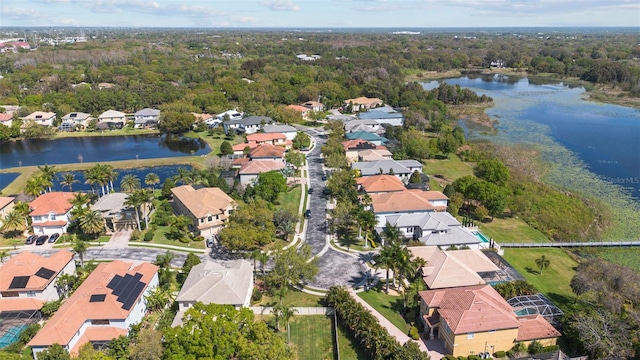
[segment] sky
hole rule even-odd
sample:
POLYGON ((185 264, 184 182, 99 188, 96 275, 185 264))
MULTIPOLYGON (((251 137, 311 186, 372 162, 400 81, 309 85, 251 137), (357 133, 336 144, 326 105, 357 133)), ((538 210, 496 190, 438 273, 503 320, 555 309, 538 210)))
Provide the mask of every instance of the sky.
POLYGON ((27 26, 172 27, 226 28, 230 27, 283 28, 350 28, 359 27, 412 28, 465 27, 566 27, 621 26, 640 27, 640 0, 255 0, 19 0, 0 0, 0 27, 27 26))

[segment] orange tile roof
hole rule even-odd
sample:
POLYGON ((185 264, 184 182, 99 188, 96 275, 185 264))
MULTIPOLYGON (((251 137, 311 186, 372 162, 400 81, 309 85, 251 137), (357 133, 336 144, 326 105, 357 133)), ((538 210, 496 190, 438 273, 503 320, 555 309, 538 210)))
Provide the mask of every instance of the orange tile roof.
POLYGON ((240 165, 240 166, 246 163, 250 162, 251 159, 247 157, 240 157, 242 158, 237 158, 232 160, 232 166, 236 166, 240 165))
POLYGON ((47 221, 41 222, 35 221, 34 220, 33 225, 42 226, 63 226, 67 224, 69 222, 62 220, 56 220, 54 221, 47 221))
POLYGON ((16 199, 12 197, 0 197, 0 209, 2 209, 9 205, 10 204, 16 199))
POLYGON ((213 115, 207 114, 201 113, 203 114, 191 112, 193 113, 192 114, 196 119, 196 121, 205 121, 213 118, 213 115))
POLYGON ((210 215, 222 214, 226 208, 235 204, 235 201, 219 188, 201 188, 196 190, 190 185, 184 185, 178 187, 172 188, 171 191, 173 194, 195 217, 200 218, 210 215))
POLYGON ((5 312, 25 311, 34 310, 40 310, 45 302, 44 300, 33 298, 0 298, 0 313, 5 312))
POLYGON ((109 341, 118 337, 122 335, 127 335, 128 331, 127 329, 117 327, 109 326, 97 326, 87 328, 83 335, 79 339, 75 345, 69 352, 73 355, 77 355, 81 346, 90 341, 94 342, 97 341, 109 341))
POLYGON ((41 195, 29 204, 29 205, 32 210, 29 216, 38 216, 47 215, 52 212, 57 215, 66 214, 72 207, 70 201, 74 198, 74 194, 69 192, 50 192, 41 195))
POLYGON ((441 210, 441 206, 436 207, 429 201, 438 200, 443 200, 448 199, 445 195, 438 191, 405 190, 403 191, 390 192, 370 195, 372 202, 371 202, 374 212, 378 213, 393 212, 422 211, 428 211, 441 210))
POLYGON ((382 100, 378 98, 359 97, 357 98, 349 99, 345 100, 345 103, 351 103, 356 104, 365 105, 378 104, 376 103, 382 104, 383 102, 382 100))
POLYGON ((239 171, 239 175, 251 175, 258 174, 275 170, 280 170, 284 168, 284 162, 277 160, 263 160, 259 161, 250 161, 242 165, 239 171))
POLYGON ((136 301, 141 297, 149 283, 157 273, 158 267, 149 263, 142 263, 138 265, 117 260, 109 263, 101 263, 87 278, 73 294, 47 322, 44 326, 28 344, 30 346, 49 346, 56 343, 66 346, 86 321, 108 319, 112 321, 126 319, 134 307, 128 310, 122 308, 122 304, 107 286, 116 275, 123 276, 127 274, 132 275, 138 273, 142 275, 140 282, 145 284, 136 301), (90 302, 91 295, 99 294, 105 294, 104 301, 90 302))
POLYGON ((286 139, 286 135, 285 135, 281 133, 253 133, 255 134, 251 134, 247 135, 247 142, 251 143, 252 142, 258 142, 271 141, 281 139, 286 139))
POLYGON ((244 151, 245 148, 248 147, 251 149, 253 149, 260 145, 259 144, 254 142, 249 142, 251 143, 242 143, 233 145, 232 148, 235 151, 244 151))
POLYGON ((302 113, 310 111, 309 110, 309 108, 303 106, 297 105, 287 105, 286 108, 297 111, 302 113))
POLYGON ((356 139, 352 140, 349 140, 342 142, 343 147, 345 151, 362 149, 364 150, 375 149, 379 148, 376 145, 366 140, 360 139, 356 139))
POLYGON ((5 122, 13 119, 13 116, 11 114, 1 113, 0 114, 0 122, 5 122))
POLYGON ((396 176, 390 175, 376 175, 370 176, 356 178, 356 183, 362 187, 366 193, 386 192, 405 191, 406 189, 403 183, 396 176))
POLYGON ((561 333, 554 328, 543 316, 539 314, 529 315, 517 318, 520 324, 516 341, 526 341, 530 340, 554 338, 561 336, 561 333))
POLYGON ((285 150, 283 147, 277 146, 270 144, 262 144, 251 150, 250 157, 252 158, 256 158, 275 157, 282 158, 284 154, 285 150))
POLYGON ((489 285, 472 286, 422 291, 418 294, 430 308, 436 308, 440 316, 455 334, 461 334, 473 332, 482 332, 505 329, 518 328, 520 324, 510 305, 489 285))
POLYGON ((59 272, 65 268, 73 259, 74 254, 67 250, 60 250, 46 257, 27 251, 25 251, 13 256, 0 267, 0 291, 33 291, 44 290, 50 282, 54 280, 59 272), (28 276, 29 278, 25 287, 17 289, 9 289, 13 279, 18 276, 28 276), (51 278, 47 279, 36 275, 41 268, 45 268, 55 272, 51 278))

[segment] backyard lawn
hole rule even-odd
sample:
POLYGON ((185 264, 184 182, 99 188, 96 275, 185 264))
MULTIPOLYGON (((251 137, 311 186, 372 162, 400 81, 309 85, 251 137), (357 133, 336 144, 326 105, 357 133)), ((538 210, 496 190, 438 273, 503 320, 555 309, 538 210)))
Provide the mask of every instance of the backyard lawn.
POLYGON ((297 214, 299 210, 300 203, 301 197, 301 185, 296 185, 288 190, 287 192, 279 193, 277 200, 280 208, 284 208, 289 209, 293 212, 297 214))
POLYGON ((561 309, 565 311, 571 308, 574 304, 575 296, 570 287, 570 282, 575 273, 575 268, 578 264, 564 249, 556 248, 537 248, 515 249, 510 248, 505 250, 504 258, 518 271, 524 276, 526 280, 537 288, 537 290, 544 294, 551 300, 561 309), (543 270, 541 275, 536 265, 535 260, 541 257, 543 254, 549 261, 549 267, 543 270))
POLYGON ((521 219, 516 217, 512 217, 510 218, 496 218, 491 222, 478 224, 481 232, 488 237, 493 238, 498 244, 503 243, 516 243, 549 242, 549 240, 544 234, 528 225, 528 224, 521 219))
POLYGON ((358 295, 379 312, 388 320, 404 333, 407 334, 410 328, 410 324, 406 323, 400 313, 402 310, 403 302, 401 296, 395 296, 387 295, 384 291, 376 288, 363 292, 356 293, 358 295))
MULTIPOLYGON (((290 322, 291 340, 291 344, 298 355, 298 359, 321 360, 335 360, 332 324, 331 318, 323 315, 309 316, 294 316, 290 322)), ((287 337, 286 330, 280 333, 286 341, 287 337)))
POLYGON ((364 360, 369 359, 367 355, 363 350, 358 343, 348 331, 343 329, 339 326, 336 327, 338 342, 338 349, 340 356, 340 360, 364 360))
MULTIPOLYGON (((298 307, 319 307, 323 306, 321 302, 323 297, 310 294, 301 291, 295 290, 289 290, 283 298, 282 303, 285 305, 292 305, 298 307)), ((256 306, 271 306, 276 304, 280 301, 278 296, 270 296, 264 293, 262 299, 260 303, 253 305, 256 306)))
POLYGON ((452 182, 458 178, 468 175, 473 175, 473 168, 469 164, 462 162, 458 156, 454 154, 451 154, 448 159, 430 159, 424 160, 425 165, 423 172, 431 176, 432 180, 445 185, 452 182))

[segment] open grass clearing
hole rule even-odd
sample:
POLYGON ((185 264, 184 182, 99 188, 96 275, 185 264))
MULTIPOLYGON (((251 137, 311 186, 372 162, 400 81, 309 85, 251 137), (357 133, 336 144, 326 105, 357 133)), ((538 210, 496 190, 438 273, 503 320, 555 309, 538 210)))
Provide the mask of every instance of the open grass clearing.
POLYGON ((338 350, 341 360, 365 360, 369 359, 369 358, 355 338, 350 334, 348 330, 344 329, 340 325, 336 326, 338 342, 338 350))
POLYGON ((394 296, 386 294, 384 291, 377 287, 366 291, 357 293, 357 295, 364 300, 384 316, 388 320, 404 333, 406 334, 409 332, 410 326, 400 314, 403 309, 403 299, 399 296, 394 296))
POLYGON ((296 185, 288 189, 288 191, 279 193, 277 200, 279 208, 288 209, 292 212, 297 214, 299 211, 300 202, 302 194, 302 189, 301 185, 296 185))
POLYGON ((494 218, 493 221, 479 224, 479 230, 486 236, 494 239, 498 244, 503 243, 538 243, 549 242, 549 240, 544 234, 528 225, 528 224, 518 217, 503 218, 494 218))
POLYGON ((460 160, 458 156, 454 154, 450 154, 448 159, 430 159, 424 160, 425 166, 423 172, 431 176, 432 179, 437 182, 443 187, 461 177, 468 175, 473 175, 473 169, 471 165, 460 160))
POLYGON ((564 311, 571 309, 574 305, 575 295, 572 291, 569 283, 575 274, 575 268, 579 265, 566 250, 559 248, 528 248, 520 249, 510 248, 505 250, 504 258, 518 271, 522 274, 529 283, 536 287, 538 291, 544 294, 560 308, 564 311), (536 265, 535 260, 541 257, 543 254, 549 261, 549 267, 543 270, 541 275, 536 265))
MULTIPOLYGON (((290 327, 290 344, 297 353, 298 359, 311 360, 331 360, 335 359, 333 335, 331 318, 323 315, 315 315, 313 316, 294 316, 289 323, 290 327)), ((288 336, 285 327, 281 325, 283 330, 280 334, 287 342, 288 336)))
MULTIPOLYGON (((323 297, 310 294, 301 291, 295 290, 289 290, 286 294, 282 299, 282 303, 286 305, 291 305, 297 307, 320 307, 324 306, 322 302, 323 301, 323 297)), ((259 304, 254 304, 254 306, 271 306, 276 305, 280 301, 279 297, 275 295, 271 296, 264 292, 262 299, 259 304)))

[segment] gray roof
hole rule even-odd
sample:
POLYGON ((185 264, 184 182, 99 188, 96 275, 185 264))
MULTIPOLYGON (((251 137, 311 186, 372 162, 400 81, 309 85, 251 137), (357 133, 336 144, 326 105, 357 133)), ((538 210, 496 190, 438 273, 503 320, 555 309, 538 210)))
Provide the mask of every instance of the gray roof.
POLYGON ((134 113, 134 116, 157 116, 160 114, 160 110, 153 109, 149 108, 144 108, 134 113))
POLYGON ((258 125, 264 122, 265 124, 270 123, 274 122, 273 121, 270 117, 262 116, 251 116, 244 118, 240 119, 232 120, 225 122, 226 125, 233 125, 237 124, 238 125, 245 126, 258 125))
POLYGON ((80 112, 72 112, 63 116, 62 119, 63 122, 68 121, 73 121, 80 120, 82 121, 87 119, 92 116, 91 115, 91 114, 80 112))
POLYGON ((345 122, 354 120, 356 117, 352 115, 337 114, 327 115, 327 120, 334 121, 341 121, 345 122))
POLYGON ((428 213, 422 213, 404 214, 387 216, 386 219, 392 225, 399 227, 419 226, 423 231, 445 231, 453 227, 460 226, 460 222, 447 212, 430 212, 428 213))
POLYGON ((418 239, 426 245, 440 246, 463 245, 471 245, 480 243, 481 241, 471 233, 460 226, 450 227, 450 230, 445 232, 435 232, 437 233, 430 232, 418 239))
POLYGON ((111 214, 119 212, 126 207, 124 204, 129 195, 125 193, 110 193, 103 196, 95 203, 91 207, 92 210, 100 212, 105 213, 105 212, 111 214))
POLYGON ((193 267, 189 274, 176 299, 179 302, 187 301, 192 302, 199 301, 207 304, 211 303, 235 305, 239 306, 243 305, 253 284, 253 268, 251 263, 243 259, 224 262, 216 262, 208 260, 193 267))
POLYGON ((298 131, 295 127, 288 125, 268 125, 270 126, 265 126, 263 129, 265 133, 281 133, 292 132, 296 132, 298 131))
POLYGON ((392 108, 390 112, 389 110, 386 111, 380 108, 380 109, 371 110, 366 112, 361 112, 357 115, 361 119, 384 119, 399 118, 403 118, 403 114, 399 112, 395 112, 392 108))
POLYGON ((365 162, 358 162, 352 163, 352 169, 359 169, 362 176, 371 176, 380 174, 380 170, 381 168, 384 174, 389 174, 389 169, 393 169, 394 174, 404 174, 411 173, 410 167, 422 167, 421 163, 415 160, 377 160, 379 161, 365 162))

